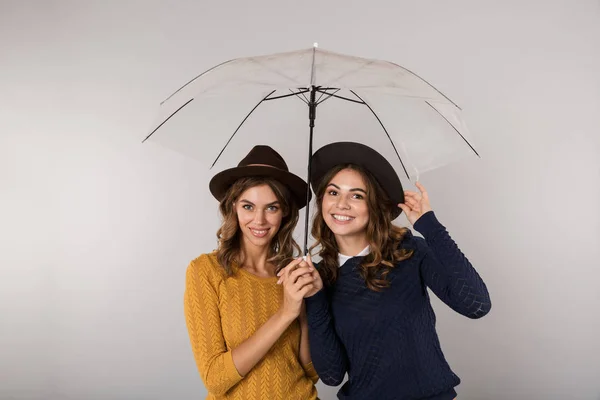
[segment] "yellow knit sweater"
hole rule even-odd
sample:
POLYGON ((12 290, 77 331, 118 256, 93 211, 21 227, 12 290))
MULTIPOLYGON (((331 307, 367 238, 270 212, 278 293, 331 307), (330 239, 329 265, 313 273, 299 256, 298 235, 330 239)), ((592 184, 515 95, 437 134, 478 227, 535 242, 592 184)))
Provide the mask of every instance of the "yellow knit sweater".
POLYGON ((252 400, 279 399, 294 400, 316 399, 317 393, 314 385, 318 379, 312 364, 302 365, 299 359, 300 328, 298 320, 291 324, 263 359, 244 377, 240 376, 233 362, 231 350, 246 340, 278 310, 282 301, 282 287, 276 283, 278 278, 260 278, 245 270, 236 268, 233 277, 228 277, 217 261, 216 253, 202 255, 191 262, 187 268, 184 307, 187 327, 193 352, 200 375, 208 391, 208 399, 229 399, 252 400))

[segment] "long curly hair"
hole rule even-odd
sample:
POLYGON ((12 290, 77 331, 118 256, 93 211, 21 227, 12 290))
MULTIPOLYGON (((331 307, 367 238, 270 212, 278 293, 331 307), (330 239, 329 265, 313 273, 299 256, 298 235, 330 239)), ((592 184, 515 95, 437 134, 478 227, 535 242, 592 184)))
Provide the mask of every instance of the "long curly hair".
POLYGON ((399 246, 409 229, 392 225, 392 209, 398 206, 393 203, 374 177, 369 171, 357 165, 351 164, 343 164, 333 168, 325 175, 316 191, 316 205, 311 234, 316 241, 310 250, 321 247, 318 253, 322 258, 319 268, 323 281, 330 286, 337 280, 339 266, 338 259, 339 249, 334 235, 325 222, 323 217, 322 202, 326 189, 333 178, 337 173, 345 169, 352 169, 360 174, 366 186, 369 218, 366 228, 366 235, 370 248, 370 254, 364 257, 360 265, 361 274, 368 288, 375 291, 380 291, 389 286, 387 276, 395 264, 412 256, 414 250, 404 249, 399 246))
POLYGON ((267 177, 245 177, 237 180, 229 189, 219 205, 219 210, 222 217, 222 224, 216 234, 218 242, 217 255, 218 262, 225 270, 228 276, 234 275, 233 264, 242 265, 244 261, 241 249, 241 234, 235 204, 241 195, 248 189, 256 186, 267 185, 272 189, 280 204, 283 216, 280 228, 272 240, 269 248, 268 261, 274 264, 279 270, 293 260, 295 251, 299 254, 301 249, 293 237, 293 232, 299 217, 299 208, 293 201, 289 189, 278 181, 267 177))

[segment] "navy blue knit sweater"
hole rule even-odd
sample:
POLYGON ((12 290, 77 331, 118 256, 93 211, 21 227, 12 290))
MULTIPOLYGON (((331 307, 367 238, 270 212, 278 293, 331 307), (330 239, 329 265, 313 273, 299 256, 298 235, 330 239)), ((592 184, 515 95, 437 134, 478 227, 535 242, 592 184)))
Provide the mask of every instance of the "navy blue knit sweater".
POLYGON ((462 315, 475 319, 486 315, 491 307, 490 297, 483 281, 432 212, 428 212, 418 219, 414 227, 425 239, 414 236, 409 232, 400 246, 415 250, 412 257, 397 264, 387 276, 391 286, 379 292, 368 289, 357 267, 364 257, 352 257, 341 267, 335 284, 306 299, 311 357, 320 378, 327 385, 336 386, 342 383, 346 372, 350 378, 337 394, 340 399, 380 400, 397 399, 414 399, 441 400, 452 399, 457 395, 454 389, 461 381, 450 368, 443 355, 435 328, 436 320, 426 287, 430 288, 443 302, 462 315))

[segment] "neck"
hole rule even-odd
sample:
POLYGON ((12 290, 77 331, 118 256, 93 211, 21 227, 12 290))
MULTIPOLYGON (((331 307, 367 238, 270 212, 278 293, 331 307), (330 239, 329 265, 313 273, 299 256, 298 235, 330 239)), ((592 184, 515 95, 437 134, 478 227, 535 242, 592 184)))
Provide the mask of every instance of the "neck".
POLYGON ((269 246, 257 246, 244 240, 241 247, 241 258, 242 262, 241 266, 249 270, 254 271, 268 275, 274 275, 274 267, 266 261, 269 257, 269 246))
POLYGON ((341 254, 349 256, 354 256, 358 254, 369 245, 365 233, 357 235, 349 236, 335 236, 339 251, 341 254))

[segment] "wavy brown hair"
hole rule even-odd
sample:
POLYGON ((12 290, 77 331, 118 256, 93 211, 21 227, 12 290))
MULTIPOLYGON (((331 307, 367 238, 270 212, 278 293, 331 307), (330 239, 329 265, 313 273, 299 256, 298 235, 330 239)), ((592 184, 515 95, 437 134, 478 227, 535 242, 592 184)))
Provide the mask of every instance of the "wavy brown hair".
POLYGON ((292 236, 299 217, 299 209, 292 199, 289 189, 284 185, 273 179, 265 177, 246 177, 236 180, 220 203, 219 208, 222 218, 222 224, 217 233, 218 244, 217 253, 217 260, 229 276, 233 275, 232 264, 242 265, 244 261, 241 249, 241 234, 235 204, 241 195, 251 187, 267 185, 272 189, 280 204, 283 216, 279 230, 272 240, 269 250, 268 261, 276 265, 278 270, 291 262, 294 256, 294 249, 299 254, 301 250, 299 246, 292 236))
POLYGON ((311 234, 317 240, 310 250, 322 246, 318 254, 323 258, 318 268, 324 281, 328 285, 333 284, 337 278, 339 265, 338 260, 339 249, 334 234, 325 223, 322 213, 322 202, 326 189, 333 178, 337 173, 345 169, 352 169, 360 174, 366 186, 369 220, 366 229, 366 234, 370 249, 370 254, 364 257, 360 265, 361 274, 368 288, 375 291, 380 291, 390 285, 386 277, 397 262, 410 258, 414 250, 404 249, 399 246, 409 229, 392 225, 392 210, 396 207, 371 173, 362 167, 352 164, 342 164, 333 168, 325 175, 316 191, 316 205, 311 234))

